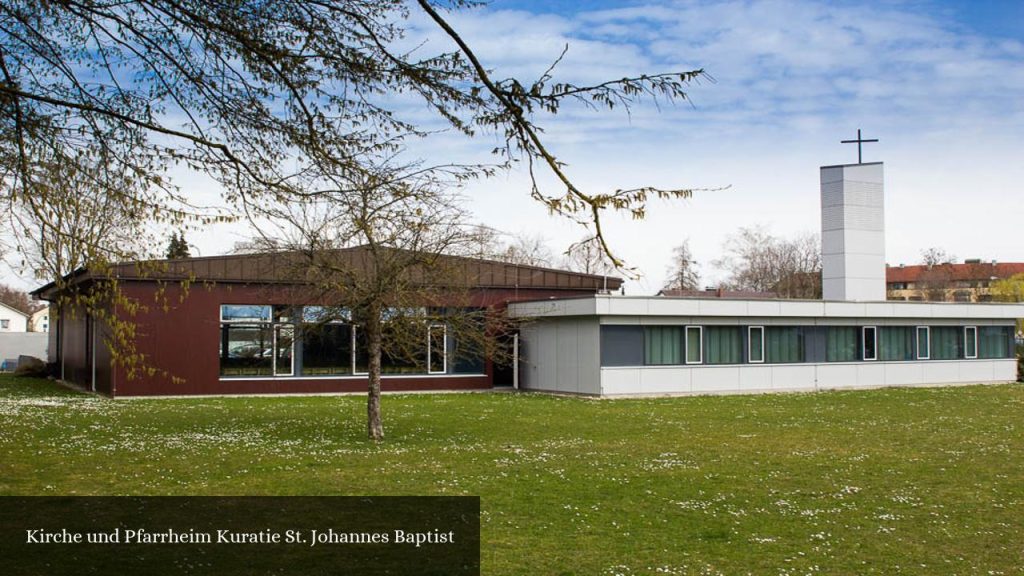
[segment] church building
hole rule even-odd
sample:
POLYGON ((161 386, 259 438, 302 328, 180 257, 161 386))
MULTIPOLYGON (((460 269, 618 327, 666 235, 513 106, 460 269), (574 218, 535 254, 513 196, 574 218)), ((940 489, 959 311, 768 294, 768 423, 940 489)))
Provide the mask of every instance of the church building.
POLYGON ((525 389, 598 396, 743 393, 873 387, 1006 382, 1015 380, 1014 320, 1024 316, 1023 304, 886 301, 883 163, 848 164, 820 168, 823 300, 688 298, 597 295, 511 304, 512 316, 532 319, 521 328, 522 359, 520 386, 525 389))

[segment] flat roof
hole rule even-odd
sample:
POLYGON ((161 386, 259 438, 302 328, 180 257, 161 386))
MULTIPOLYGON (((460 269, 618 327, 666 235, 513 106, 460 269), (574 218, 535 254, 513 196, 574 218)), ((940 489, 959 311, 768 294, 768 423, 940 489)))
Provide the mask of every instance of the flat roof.
POLYGON ((843 168, 848 167, 864 166, 875 165, 881 165, 885 162, 863 162, 865 163, 860 163, 840 164, 836 165, 820 166, 820 169, 843 168))
POLYGON ((643 316, 770 317, 815 318, 931 318, 954 319, 1000 319, 1013 320, 1024 317, 1024 303, 979 303, 880 301, 860 302, 815 300, 687 298, 641 296, 597 295, 584 297, 548 299, 513 303, 509 305, 510 316, 518 318, 532 318, 586 316, 643 316))

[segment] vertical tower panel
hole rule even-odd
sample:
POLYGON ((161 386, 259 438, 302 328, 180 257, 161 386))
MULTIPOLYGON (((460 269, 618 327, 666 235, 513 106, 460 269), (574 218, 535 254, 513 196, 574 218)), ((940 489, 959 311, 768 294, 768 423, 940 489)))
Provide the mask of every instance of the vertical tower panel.
POLYGON ((853 301, 885 301, 884 206, 883 163, 869 163, 822 167, 820 171, 821 182, 822 264, 823 299, 828 300, 853 301))

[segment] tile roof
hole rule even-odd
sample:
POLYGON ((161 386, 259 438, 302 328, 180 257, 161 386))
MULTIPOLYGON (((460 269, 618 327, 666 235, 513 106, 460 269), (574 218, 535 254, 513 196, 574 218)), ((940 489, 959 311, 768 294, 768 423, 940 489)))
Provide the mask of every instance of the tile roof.
POLYGON ((988 280, 994 278, 1008 278, 1014 275, 1024 273, 1024 263, 964 263, 960 264, 941 264, 932 266, 918 265, 891 267, 886 268, 886 283, 903 282, 916 282, 922 279, 959 281, 968 280, 988 280))

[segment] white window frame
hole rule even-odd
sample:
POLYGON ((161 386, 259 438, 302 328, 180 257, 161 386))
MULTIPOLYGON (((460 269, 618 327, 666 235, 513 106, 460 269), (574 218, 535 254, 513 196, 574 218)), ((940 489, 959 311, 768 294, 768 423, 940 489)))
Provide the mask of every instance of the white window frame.
POLYGON ((428 326, 427 335, 427 374, 447 374, 447 326, 443 324, 434 324, 428 326), (431 370, 432 362, 432 344, 431 331, 438 328, 442 330, 442 371, 435 371, 431 370))
POLYGON ((763 364, 765 361, 765 333, 764 326, 748 326, 748 342, 747 359, 748 363, 757 364, 763 364), (751 345, 752 340, 751 335, 754 330, 759 330, 761 334, 760 345, 760 360, 752 360, 751 345))
POLYGON ((273 324, 272 341, 272 372, 273 376, 295 376, 295 341, 296 329, 294 324, 286 323, 273 324), (290 328, 292 332, 292 337, 289 372, 285 373, 279 373, 277 364, 278 356, 278 333, 281 328, 290 328))
POLYGON ((704 364, 703 351, 703 326, 693 326, 689 325, 684 327, 684 364, 695 365, 704 364), (697 329, 699 336, 699 359, 696 361, 690 361, 689 332, 692 329, 697 329))
POLYGON ((862 353, 861 357, 863 361, 877 361, 878 357, 878 330, 877 326, 862 326, 862 353), (867 348, 867 339, 866 335, 868 330, 871 330, 874 345, 872 347, 874 354, 871 358, 868 358, 866 354, 867 348))
POLYGON ((930 328, 927 326, 917 326, 915 333, 915 345, 916 349, 915 352, 917 360, 926 360, 930 359, 930 346, 931 342, 930 337, 930 328), (921 355, 921 334, 923 330, 926 339, 926 343, 924 355, 921 355))
POLYGON ((977 326, 966 326, 963 328, 964 342, 963 350, 965 359, 978 359, 978 333, 977 326), (973 331, 973 347, 974 351, 973 355, 968 355, 968 331, 973 331))

